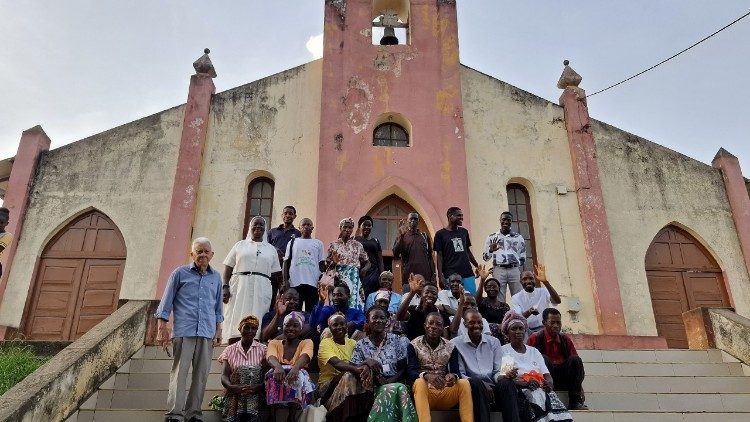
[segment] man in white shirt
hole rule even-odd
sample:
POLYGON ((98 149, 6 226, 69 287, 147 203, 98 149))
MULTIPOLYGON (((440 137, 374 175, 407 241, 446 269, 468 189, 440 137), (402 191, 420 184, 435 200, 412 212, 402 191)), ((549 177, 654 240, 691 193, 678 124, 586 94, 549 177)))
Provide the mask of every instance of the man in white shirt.
POLYGON ((501 214, 499 231, 488 236, 485 242, 483 257, 484 261, 492 261, 493 268, 492 275, 499 281, 500 291, 498 296, 501 301, 505 302, 506 289, 510 287, 510 295, 512 296, 522 290, 520 278, 520 272, 524 265, 526 258, 526 249, 524 237, 518 233, 511 231, 511 225, 513 217, 511 213, 506 211, 501 214))
POLYGON ((301 300, 300 311, 303 304, 306 312, 310 313, 317 302, 318 296, 318 281, 322 271, 325 267, 326 252, 322 241, 310 237, 314 228, 312 220, 308 218, 302 218, 300 226, 301 237, 291 239, 287 244, 284 259, 283 273, 284 287, 294 287, 298 292, 301 300))
POLYGON ((448 278, 449 289, 441 290, 438 294, 438 298, 436 304, 437 308, 441 311, 443 311, 450 315, 455 315, 458 308, 459 299, 463 289, 463 283, 462 278, 458 273, 453 273, 448 278))
POLYGON ((543 265, 537 266, 537 275, 530 271, 524 271, 521 275, 521 281, 523 290, 517 293, 512 296, 512 310, 524 316, 527 320, 529 333, 533 333, 542 329, 543 325, 541 312, 552 305, 557 305, 561 303, 560 297, 556 291, 547 280, 543 265), (541 283, 537 288, 537 279, 541 283))

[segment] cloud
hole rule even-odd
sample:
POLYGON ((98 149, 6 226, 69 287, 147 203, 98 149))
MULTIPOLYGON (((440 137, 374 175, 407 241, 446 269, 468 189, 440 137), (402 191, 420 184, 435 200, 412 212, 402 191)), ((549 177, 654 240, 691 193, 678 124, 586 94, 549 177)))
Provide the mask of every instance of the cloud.
POLYGON ((306 45, 307 50, 311 53, 313 61, 317 59, 322 58, 323 54, 323 33, 310 37, 307 42, 306 45))

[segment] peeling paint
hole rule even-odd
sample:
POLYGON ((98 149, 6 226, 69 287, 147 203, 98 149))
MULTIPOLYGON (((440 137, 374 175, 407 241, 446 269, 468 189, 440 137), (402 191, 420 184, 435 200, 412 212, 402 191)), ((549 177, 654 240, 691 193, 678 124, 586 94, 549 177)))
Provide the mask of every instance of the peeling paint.
POLYGON ((391 52, 382 47, 380 47, 373 61, 373 67, 377 70, 383 72, 387 72, 391 71, 396 77, 400 77, 402 72, 402 65, 403 61, 409 61, 419 56, 419 52, 413 48, 408 51, 402 52, 391 52))
POLYGON ((361 30, 360 33, 362 36, 368 38, 366 39, 371 39, 372 37, 372 32, 371 28, 368 28, 361 30))
POLYGON ((335 164, 338 171, 341 172, 347 162, 347 151, 343 151, 338 154, 337 155, 336 160, 336 164, 335 164))
POLYGON ((370 119, 374 97, 368 84, 363 80, 356 76, 352 76, 349 80, 346 94, 343 100, 346 110, 348 124, 354 133, 358 134, 368 127, 370 119))
POLYGON ((340 133, 338 133, 334 138, 334 146, 335 150, 340 151, 342 151, 343 139, 343 135, 340 133))
POLYGON ((450 116, 454 114, 454 108, 456 99, 459 93, 456 87, 451 85, 452 86, 448 86, 436 92, 436 107, 442 114, 446 116, 450 116))

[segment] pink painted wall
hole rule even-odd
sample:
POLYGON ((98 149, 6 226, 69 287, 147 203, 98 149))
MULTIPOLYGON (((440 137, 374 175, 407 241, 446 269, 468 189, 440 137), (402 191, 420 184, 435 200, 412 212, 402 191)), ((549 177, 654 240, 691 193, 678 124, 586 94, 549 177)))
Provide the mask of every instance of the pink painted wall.
POLYGON ((320 153, 316 231, 319 238, 328 243, 337 236, 340 219, 368 209, 383 198, 383 181, 403 179, 410 181, 411 186, 402 189, 413 198, 421 198, 429 204, 421 204, 424 210, 436 210, 426 216, 435 228, 441 228, 446 222, 445 211, 451 206, 462 207, 465 217, 464 225, 468 226, 469 204, 457 29, 455 4, 433 0, 412 0, 410 14, 411 45, 385 46, 373 45, 370 37, 372 0, 349 0, 344 3, 326 2, 325 12, 320 153), (373 147, 372 139, 375 121, 382 113, 398 112, 411 122, 411 146, 407 148, 373 147), (346 4, 345 10, 336 5, 346 4))
POLYGON ((168 278, 174 269, 187 263, 190 251, 193 221, 200 178, 201 168, 212 95, 216 92, 211 76, 204 74, 196 74, 191 77, 183 124, 169 214, 163 248, 161 264, 155 295, 155 299, 161 299, 168 278))
MULTIPOLYGON (((721 170, 730 206, 732 211, 732 215, 736 228, 746 268, 750 275, 750 198, 740 166, 739 159, 722 148, 712 162, 712 166, 721 170)), ((727 289, 731 294, 731 290, 727 289)))
MULTIPOLYGON (((8 188, 4 200, 4 206, 10 210, 10 220, 6 230, 14 235, 13 242, 3 255, 3 274, 0 280, 0 306, 2 303, 6 287, 12 268, 13 259, 17 250, 18 242, 22 236, 23 223, 25 218, 29 195, 33 182, 40 154, 49 150, 51 142, 49 138, 40 126, 36 126, 23 132, 17 152, 12 165, 8 188)), ((6 328, 0 325, 0 339, 4 339, 6 328)))
POLYGON ((571 155, 580 215, 583 230, 588 270, 592 281, 592 288, 596 310, 602 335, 627 335, 622 300, 601 184, 595 146, 590 126, 589 114, 584 91, 578 87, 570 86, 565 88, 560 98, 560 104, 563 108, 571 155))

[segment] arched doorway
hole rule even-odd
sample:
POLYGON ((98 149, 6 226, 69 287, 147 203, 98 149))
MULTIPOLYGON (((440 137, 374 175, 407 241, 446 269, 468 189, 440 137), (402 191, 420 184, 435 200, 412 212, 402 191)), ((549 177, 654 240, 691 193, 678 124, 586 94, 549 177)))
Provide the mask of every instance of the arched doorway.
POLYGON ((40 260, 34 283, 33 296, 25 319, 24 332, 27 338, 37 340, 75 340, 116 310, 126 256, 125 242, 119 230, 109 218, 97 211, 92 211, 77 218, 55 235, 45 247, 40 260))
POLYGON ((682 313, 697 307, 716 307, 729 306, 728 296, 725 289, 721 270, 718 264, 698 241, 687 232, 677 227, 671 225, 662 229, 655 237, 646 254, 645 265, 658 334, 666 338, 669 348, 688 348, 688 343, 682 313))
MULTIPOLYGON (((368 213, 374 220, 372 235, 380 240, 383 250, 384 268, 393 272, 396 280, 401 280, 401 259, 394 259, 392 249, 398 234, 399 223, 406 218, 409 213, 416 212, 414 208, 405 201, 396 195, 390 195, 371 208, 368 213)), ((428 231, 424 220, 424 216, 421 216, 419 228, 423 232, 431 239, 432 237, 428 231)), ((394 291, 401 293, 402 289, 401 282, 396 282, 393 286, 394 291)))

